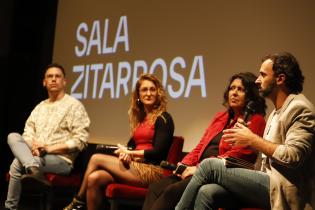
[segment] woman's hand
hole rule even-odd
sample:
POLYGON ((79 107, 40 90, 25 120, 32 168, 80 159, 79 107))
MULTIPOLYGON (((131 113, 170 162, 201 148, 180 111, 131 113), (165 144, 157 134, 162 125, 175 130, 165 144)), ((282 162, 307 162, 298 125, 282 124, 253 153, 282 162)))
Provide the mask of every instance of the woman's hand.
POLYGON ((132 160, 132 156, 130 154, 124 153, 121 152, 119 155, 119 160, 120 160, 125 163, 127 164, 131 164, 130 163, 132 160))
POLYGON ((126 149, 128 148, 120 144, 117 144, 118 148, 119 149, 117 149, 113 152, 119 156, 121 152, 122 153, 129 153, 128 149, 126 149))
POLYGON ((191 176, 195 173, 196 169, 196 166, 187 166, 186 168, 181 175, 177 175, 180 177, 182 178, 180 179, 185 179, 190 176, 191 176))
POLYGON ((124 146, 120 144, 118 144, 117 143, 118 149, 113 152, 118 155, 119 160, 121 160, 125 166, 129 165, 132 160, 132 155, 131 155, 129 150, 124 146))

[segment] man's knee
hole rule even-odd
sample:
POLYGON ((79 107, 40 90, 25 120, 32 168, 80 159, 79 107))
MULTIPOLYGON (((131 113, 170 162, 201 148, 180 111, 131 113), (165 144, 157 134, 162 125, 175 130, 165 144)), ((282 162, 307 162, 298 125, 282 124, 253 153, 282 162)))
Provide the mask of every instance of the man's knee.
POLYGON ((215 186, 211 185, 205 185, 201 186, 198 192, 197 199, 196 197, 196 202, 197 202, 205 206, 212 207, 220 207, 220 205, 218 205, 219 201, 217 197, 217 194, 215 190, 215 186))
POLYGON ((201 186, 198 192, 198 197, 212 202, 213 200, 214 202, 214 197, 215 197, 213 193, 213 189, 211 189, 211 185, 204 185, 202 186, 201 186))
POLYGON ((208 159, 204 159, 200 164, 200 168, 211 170, 214 170, 221 169, 224 165, 222 160, 218 158, 206 158, 208 159))
POLYGON ((214 208, 218 208, 223 206, 227 206, 225 204, 226 201, 230 200, 230 195, 228 191, 227 191, 221 186, 217 184, 207 184, 200 187, 197 198, 198 202, 202 202, 204 205, 213 207, 214 208))
POLYGON ((7 141, 9 145, 13 145, 11 144, 13 143, 20 139, 21 137, 22 136, 18 133, 10 133, 7 138, 7 141))

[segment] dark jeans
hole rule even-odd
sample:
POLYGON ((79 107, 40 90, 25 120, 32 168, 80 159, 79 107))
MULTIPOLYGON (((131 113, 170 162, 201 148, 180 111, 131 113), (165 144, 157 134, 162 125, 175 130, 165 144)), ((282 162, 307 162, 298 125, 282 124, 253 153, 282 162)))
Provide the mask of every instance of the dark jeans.
POLYGON ((148 194, 146 196, 145 201, 143 206, 143 210, 174 210, 176 205, 180 199, 183 193, 191 178, 191 177, 188 178, 184 180, 182 180, 178 177, 174 175, 170 176, 162 179, 150 185, 148 194))

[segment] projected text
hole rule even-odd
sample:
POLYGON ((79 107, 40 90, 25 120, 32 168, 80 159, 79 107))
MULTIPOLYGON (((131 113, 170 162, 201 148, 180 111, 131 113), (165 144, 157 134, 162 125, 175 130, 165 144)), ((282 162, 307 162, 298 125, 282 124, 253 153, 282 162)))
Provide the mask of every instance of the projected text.
MULTIPOLYGON (((187 60, 180 56, 175 57, 168 63, 163 58, 159 57, 155 59, 149 64, 146 60, 124 61, 87 64, 83 63, 73 66, 72 71, 76 78, 71 87, 71 95, 79 99, 100 99, 105 98, 117 99, 130 93, 134 87, 139 76, 143 73, 162 74, 161 80, 170 97, 175 98, 185 97, 189 98, 193 88, 197 89, 201 97, 206 97, 206 87, 204 61, 202 55, 196 55, 192 58, 187 60), (189 74, 188 78, 184 76, 189 74), (190 67, 187 63, 191 63, 190 67)), ((131 54, 129 46, 128 21, 127 16, 121 16, 117 25, 118 26, 110 27, 110 19, 105 19, 103 24, 101 20, 95 20, 90 24, 83 22, 78 25, 76 36, 77 44, 74 49, 75 55, 79 58, 90 56, 94 54, 101 56, 108 54, 116 54, 119 50, 131 54), (114 28, 115 37, 109 42, 110 32, 110 28, 114 28)))

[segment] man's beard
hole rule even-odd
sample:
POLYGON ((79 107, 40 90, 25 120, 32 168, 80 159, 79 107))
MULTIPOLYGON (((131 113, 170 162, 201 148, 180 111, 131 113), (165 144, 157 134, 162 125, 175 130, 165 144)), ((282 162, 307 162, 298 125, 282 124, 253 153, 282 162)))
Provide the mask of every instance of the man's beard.
POLYGON ((260 94, 262 97, 266 97, 269 96, 276 86, 276 81, 274 78, 271 82, 264 90, 262 89, 259 90, 260 94))

